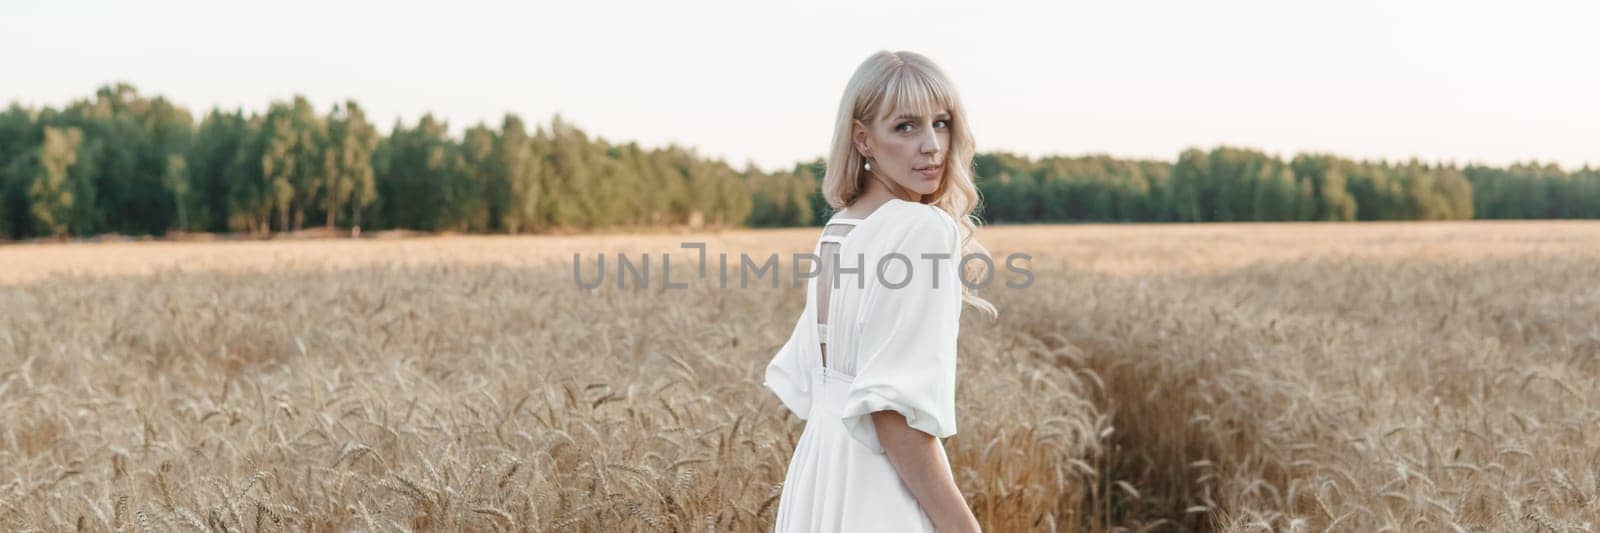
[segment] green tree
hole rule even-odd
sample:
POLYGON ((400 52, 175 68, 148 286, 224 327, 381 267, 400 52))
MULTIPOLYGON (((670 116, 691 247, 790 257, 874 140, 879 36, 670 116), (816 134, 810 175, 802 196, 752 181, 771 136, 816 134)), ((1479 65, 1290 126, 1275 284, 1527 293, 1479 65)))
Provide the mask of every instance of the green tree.
POLYGON ((543 159, 535 150, 533 139, 529 135, 521 118, 513 114, 507 114, 502 121, 501 132, 495 145, 494 197, 496 201, 494 211, 498 219, 498 227, 510 233, 516 234, 539 227, 538 205, 541 194, 540 187, 543 159))
POLYGON ((495 132, 484 124, 480 123, 465 131, 460 147, 460 159, 457 169, 453 170, 454 184, 452 196, 456 201, 460 230, 481 232, 488 231, 495 220, 493 196, 495 195, 494 176, 498 173, 496 168, 495 147, 498 141, 495 132))
POLYGON ((1173 169, 1174 210, 1178 221, 1185 222, 1197 222, 1211 220, 1212 207, 1209 201, 1208 155, 1199 149, 1191 148, 1183 151, 1173 169))
MULTIPOLYGON (((545 213, 548 225, 556 227, 593 227, 596 199, 593 194, 593 170, 589 160, 588 138, 583 132, 565 121, 558 114, 552 121, 544 165, 549 171, 543 175, 542 189, 551 192, 542 197, 541 212, 545 213)), ((681 204, 681 196, 670 190, 660 192, 672 195, 681 204)), ((685 205, 679 208, 679 213, 688 211, 685 205)), ((687 181, 681 178, 674 181, 687 181)))
POLYGON ((269 109, 261 134, 264 139, 261 163, 262 173, 266 186, 265 192, 278 216, 277 230, 287 231, 289 227, 289 215, 294 194, 295 173, 298 168, 295 160, 297 136, 292 123, 292 110, 289 106, 275 102, 269 109))
POLYGON ((278 229, 288 231, 300 229, 306 210, 318 196, 325 184, 323 148, 326 142, 326 126, 309 102, 302 96, 297 95, 290 103, 275 102, 270 106, 262 131, 265 141, 263 145, 262 173, 267 185, 267 191, 278 217, 278 229))
POLYGON ((748 164, 743 174, 751 201, 750 214, 748 218, 749 225, 771 227, 802 226, 811 224, 813 214, 809 203, 811 182, 807 176, 797 175, 792 171, 764 174, 752 164, 748 164))
POLYGON ((190 202, 190 178, 186 160, 183 155, 174 153, 168 155, 166 167, 163 177, 163 185, 172 196, 173 204, 177 212, 177 227, 185 230, 189 229, 187 206, 190 202))
POLYGON ((4 112, 0 112, 0 239, 19 238, 24 232, 27 224, 28 214, 25 185, 32 175, 25 167, 39 143, 39 135, 34 112, 13 102, 4 112))
POLYGON ((336 228, 336 215, 348 207, 353 230, 359 232, 361 211, 373 202, 376 196, 375 173, 372 162, 379 139, 377 131, 369 124, 361 107, 355 101, 348 101, 341 107, 336 105, 327 122, 328 142, 324 157, 325 190, 323 195, 327 228, 336 228))
POLYGON ((1347 189, 1345 174, 1346 168, 1354 163, 1330 155, 1318 154, 1302 154, 1297 156, 1289 163, 1297 177, 1303 179, 1310 188, 1316 201, 1309 220, 1338 221, 1348 221, 1356 219, 1356 202, 1347 189))
MULTIPOLYGON (((420 118, 415 128, 407 128, 397 121, 386 143, 382 143, 375 161, 381 166, 377 169, 380 204, 384 219, 389 226, 431 231, 458 228, 463 210, 458 202, 463 200, 459 174, 461 166, 460 149, 447 135, 447 125, 429 113, 420 118)), ((481 191, 476 191, 476 199, 481 202, 481 191)))
POLYGON ((52 236, 61 236, 68 233, 70 217, 73 209, 74 196, 69 179, 69 172, 77 160, 77 151, 82 139, 82 131, 75 128, 61 129, 47 126, 44 130, 44 140, 36 155, 35 174, 27 189, 27 196, 34 227, 52 236))
POLYGON ((193 199, 190 203, 191 223, 195 228, 216 232, 229 231, 230 205, 228 201, 230 184, 236 177, 233 172, 234 161, 246 140, 250 122, 241 111, 226 113, 214 109, 202 121, 197 132, 195 142, 187 159, 193 199))
POLYGON ((267 147, 266 118, 254 115, 244 125, 239 146, 232 162, 227 167, 225 181, 228 185, 228 227, 234 231, 247 231, 253 234, 269 233, 271 216, 276 204, 274 194, 266 172, 267 147))

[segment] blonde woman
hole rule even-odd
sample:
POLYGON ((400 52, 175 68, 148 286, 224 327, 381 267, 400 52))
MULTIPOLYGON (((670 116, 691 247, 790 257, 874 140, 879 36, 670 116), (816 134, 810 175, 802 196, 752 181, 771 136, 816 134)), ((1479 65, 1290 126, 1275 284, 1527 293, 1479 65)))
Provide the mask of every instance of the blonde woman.
POLYGON ((858 67, 844 90, 822 189, 827 202, 838 211, 825 225, 815 251, 819 274, 808 281, 806 306, 789 339, 767 366, 764 383, 806 426, 788 466, 777 511, 775 531, 950 532, 979 531, 978 523, 957 486, 941 439, 955 434, 956 340, 964 301, 994 316, 994 306, 970 293, 962 282, 976 273, 957 271, 965 254, 989 254, 971 237, 975 228, 970 215, 978 199, 971 168, 975 145, 954 86, 937 66, 918 53, 885 51, 874 54, 858 67))

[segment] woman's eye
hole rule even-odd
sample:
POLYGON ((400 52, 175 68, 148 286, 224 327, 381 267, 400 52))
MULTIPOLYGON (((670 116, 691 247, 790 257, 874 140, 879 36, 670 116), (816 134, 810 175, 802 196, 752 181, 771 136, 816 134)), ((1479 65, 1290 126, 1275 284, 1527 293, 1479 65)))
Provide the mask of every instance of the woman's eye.
MULTIPOLYGON (((901 132, 909 132, 914 125, 914 124, 910 122, 900 124, 896 127, 896 131, 901 132)), ((935 128, 948 128, 950 120, 940 119, 933 122, 935 128)))

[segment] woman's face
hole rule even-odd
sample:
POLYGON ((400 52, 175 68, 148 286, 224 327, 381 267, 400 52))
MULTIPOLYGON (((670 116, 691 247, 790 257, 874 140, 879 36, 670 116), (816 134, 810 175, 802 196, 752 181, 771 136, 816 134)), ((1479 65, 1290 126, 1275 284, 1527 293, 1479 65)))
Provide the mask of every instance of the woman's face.
POLYGON ((904 112, 878 118, 870 126, 857 119, 853 137, 857 150, 871 162, 871 172, 903 188, 922 195, 930 194, 937 190, 943 178, 951 136, 951 117, 947 110, 936 114, 926 115, 904 112))

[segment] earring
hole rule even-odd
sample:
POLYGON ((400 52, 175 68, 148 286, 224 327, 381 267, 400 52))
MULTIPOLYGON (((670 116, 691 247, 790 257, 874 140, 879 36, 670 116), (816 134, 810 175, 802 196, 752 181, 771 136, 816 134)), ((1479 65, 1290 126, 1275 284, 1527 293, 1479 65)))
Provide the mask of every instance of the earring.
POLYGON ((870 161, 867 161, 864 165, 865 170, 871 171, 871 165, 870 161))

